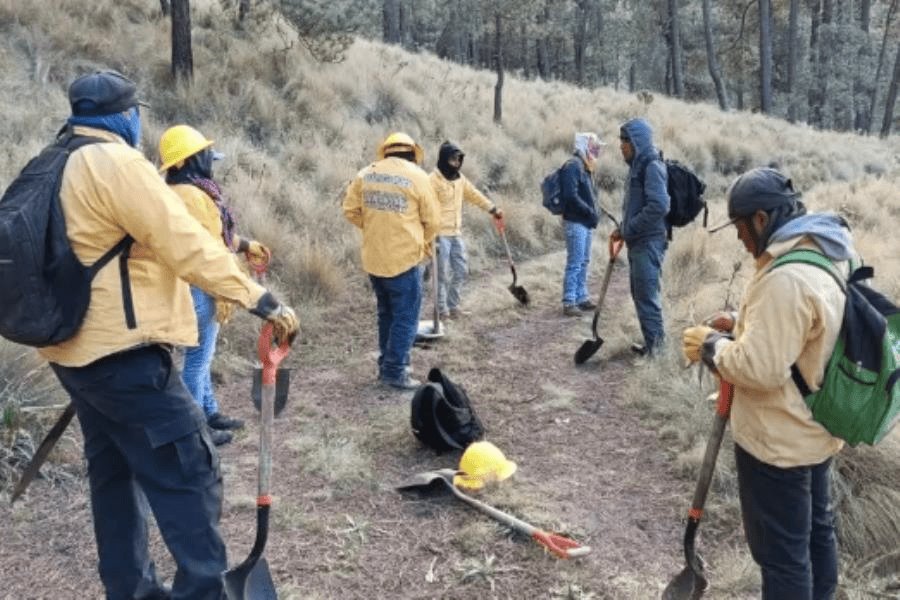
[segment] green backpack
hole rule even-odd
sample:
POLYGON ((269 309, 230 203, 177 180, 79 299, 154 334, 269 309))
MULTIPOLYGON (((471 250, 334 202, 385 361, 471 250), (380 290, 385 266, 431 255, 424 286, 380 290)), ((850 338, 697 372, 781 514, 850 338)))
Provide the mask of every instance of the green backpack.
POLYGON ((813 393, 794 364, 791 369, 793 379, 811 410, 813 417, 833 435, 854 446, 861 442, 872 445, 881 440, 900 419, 900 309, 881 294, 861 282, 874 276, 872 267, 859 267, 846 280, 829 259, 814 250, 800 249, 788 252, 774 261, 770 270, 792 262, 812 265, 828 272, 842 288, 847 298, 841 329, 833 352, 827 364, 821 388, 813 393))

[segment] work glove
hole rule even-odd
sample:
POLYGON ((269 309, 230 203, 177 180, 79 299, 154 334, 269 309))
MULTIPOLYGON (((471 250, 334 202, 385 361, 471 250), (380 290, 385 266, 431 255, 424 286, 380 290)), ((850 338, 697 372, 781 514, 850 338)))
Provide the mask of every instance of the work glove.
POLYGON ((613 230, 610 234, 609 238, 611 242, 619 242, 624 240, 620 231, 618 227, 613 230))
POLYGON ((683 331, 683 342, 682 349, 684 357, 691 363, 695 363, 700 362, 702 358, 701 353, 702 347, 708 336, 717 332, 711 327, 704 325, 698 325, 687 328, 683 331))
POLYGON ((268 265, 271 259, 271 252, 269 248, 255 240, 249 240, 247 244, 247 249, 244 251, 247 261, 255 265, 268 265))
POLYGON ((502 220, 503 218, 503 210, 496 206, 493 206, 489 211, 489 212, 494 218, 498 220, 502 220))
POLYGON ((299 320, 294 311, 288 306, 278 301, 270 292, 266 292, 260 299, 256 306, 250 310, 251 313, 272 323, 275 340, 279 345, 284 342, 292 344, 299 330, 299 320))
POLYGON ((730 333, 734 327, 736 319, 736 315, 734 312, 726 311, 719 311, 707 317, 703 322, 703 325, 709 326, 721 332, 730 333))

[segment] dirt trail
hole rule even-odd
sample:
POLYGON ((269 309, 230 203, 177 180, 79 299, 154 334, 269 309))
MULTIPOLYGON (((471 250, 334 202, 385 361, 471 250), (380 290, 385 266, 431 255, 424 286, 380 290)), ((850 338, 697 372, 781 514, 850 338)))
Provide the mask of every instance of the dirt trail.
MULTIPOLYGON (((374 306, 339 303, 327 312, 334 331, 297 347, 289 362, 294 367, 291 403, 276 424, 273 524, 266 553, 282 598, 654 598, 680 566, 681 517, 692 490, 692 483, 676 479, 660 441, 623 399, 623 384, 633 369, 653 368, 626 355, 612 356, 608 345, 581 368, 571 358, 581 341, 590 335, 589 315, 572 319, 561 315, 556 280, 532 284, 533 305, 523 310, 504 289, 507 277, 498 269, 469 283, 470 316, 450 323, 448 337, 413 353, 413 368, 420 377, 437 364, 467 389, 494 442, 520 467, 515 477, 482 498, 544 528, 563 531, 593 547, 593 553, 581 560, 560 561, 447 496, 398 495, 391 487, 407 475, 432 468, 456 466, 458 454, 436 455, 418 445, 408 428, 410 394, 387 391, 374 384, 374 306)), ((95 569, 94 545, 84 479, 71 486, 52 486, 39 479, 15 509, 0 504, 4 532, 0 546, 3 581, 0 598, 98 598, 102 595, 95 569)), ((250 423, 221 453, 227 485, 222 526, 232 564, 244 558, 253 540, 257 432, 246 380, 235 378, 219 390, 221 405, 250 423)), ((614 274, 605 312, 631 310, 624 269, 614 274)), ((169 579, 174 568, 155 533, 154 552, 160 571, 169 579)))

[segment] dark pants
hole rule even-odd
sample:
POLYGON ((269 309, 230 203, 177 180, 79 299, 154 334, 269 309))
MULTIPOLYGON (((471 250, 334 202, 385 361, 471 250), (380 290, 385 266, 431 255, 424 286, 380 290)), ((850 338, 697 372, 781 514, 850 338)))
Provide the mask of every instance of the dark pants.
POLYGON ((171 599, 221 599, 223 588, 221 576, 227 565, 225 547, 218 530, 222 499, 222 481, 216 452, 205 427, 204 415, 184 386, 169 351, 156 345, 114 354, 77 369, 50 364, 75 405, 84 438, 100 576, 110 600, 164 597, 148 552, 148 516, 151 509, 164 540, 177 565, 171 599))
POLYGON ((667 245, 665 238, 642 240, 635 245, 628 248, 631 293, 647 351, 654 353, 659 350, 665 339, 661 299, 661 271, 667 245))
POLYGON ((406 368, 410 361, 410 352, 414 343, 418 327, 418 319, 422 297, 421 278, 418 265, 394 277, 378 277, 370 275, 377 302, 380 377, 383 381, 392 382, 402 381, 406 374, 406 368))
POLYGON ((745 532, 752 556, 761 569, 763 600, 827 600, 834 597, 837 583, 837 554, 833 515, 830 496, 830 472, 831 458, 818 465, 782 469, 759 461, 736 444, 735 451, 742 513, 745 532))

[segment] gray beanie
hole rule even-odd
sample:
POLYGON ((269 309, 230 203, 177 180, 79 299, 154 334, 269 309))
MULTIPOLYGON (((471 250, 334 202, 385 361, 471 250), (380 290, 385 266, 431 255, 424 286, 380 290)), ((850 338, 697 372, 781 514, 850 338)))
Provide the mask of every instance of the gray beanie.
POLYGON ((727 194, 729 221, 711 229, 711 233, 732 224, 739 219, 753 215, 756 211, 760 210, 768 212, 775 209, 784 208, 795 209, 803 205, 799 201, 801 194, 794 190, 791 180, 773 168, 766 167, 753 169, 737 177, 729 187, 727 194))
POLYGON ((104 70, 81 76, 72 82, 69 88, 68 93, 72 114, 78 116, 97 116, 117 113, 125 111, 134 106, 145 103, 136 98, 136 87, 135 83, 120 73, 112 70, 104 70))

